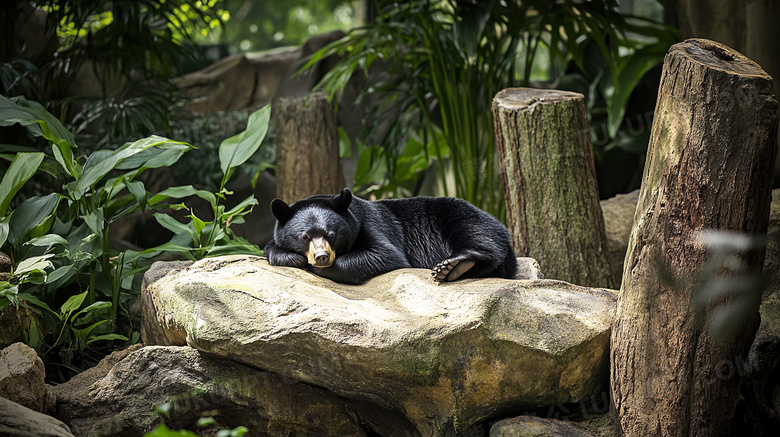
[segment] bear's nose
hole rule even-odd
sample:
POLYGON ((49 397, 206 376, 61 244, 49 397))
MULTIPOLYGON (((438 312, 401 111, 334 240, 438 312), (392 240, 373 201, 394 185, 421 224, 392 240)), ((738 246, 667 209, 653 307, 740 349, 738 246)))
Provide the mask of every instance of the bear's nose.
POLYGON ((315 259, 316 265, 320 266, 329 265, 329 253, 326 251, 319 251, 315 253, 315 259))

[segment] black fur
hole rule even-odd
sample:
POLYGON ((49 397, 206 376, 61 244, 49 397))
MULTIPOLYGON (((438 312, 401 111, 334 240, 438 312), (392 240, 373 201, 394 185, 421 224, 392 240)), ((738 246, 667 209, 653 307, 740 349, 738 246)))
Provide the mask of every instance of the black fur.
POLYGON ((272 201, 271 209, 277 219, 273 240, 266 245, 265 252, 270 264, 303 268, 323 277, 342 283, 359 284, 374 276, 396 269, 409 267, 433 269, 438 266, 456 264, 462 260, 474 260, 474 266, 462 274, 460 278, 489 277, 514 278, 516 269, 516 258, 511 246, 509 232, 496 218, 461 199, 424 197, 381 200, 372 202, 353 197, 349 189, 345 188, 340 195, 317 195, 295 202, 289 206, 279 199, 272 201), (324 235, 337 255, 332 267, 318 268, 309 265, 305 254, 308 248, 308 238, 324 235))

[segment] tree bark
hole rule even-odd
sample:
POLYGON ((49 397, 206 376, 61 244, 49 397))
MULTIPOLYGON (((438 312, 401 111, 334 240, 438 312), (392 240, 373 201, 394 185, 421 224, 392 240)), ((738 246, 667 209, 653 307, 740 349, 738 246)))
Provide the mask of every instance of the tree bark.
POLYGON ((610 269, 606 246, 606 234, 600 205, 592 150, 583 96, 577 93, 525 88, 513 88, 500 91, 492 101, 497 149, 502 162, 502 173, 507 211, 507 225, 512 235, 514 248, 518 256, 529 256, 536 259, 547 277, 587 286, 616 288, 610 269))
MULTIPOLYGON (((780 94, 780 28, 780 2, 773 0, 736 1, 730 0, 676 0, 676 7, 679 19, 679 25, 683 38, 706 38, 729 46, 761 65, 765 72, 774 78, 774 95, 780 94)), ((776 167, 775 179, 780 181, 780 167, 776 167)))
POLYGON ((615 411, 623 436, 729 436, 739 392, 739 376, 748 365, 747 352, 757 329, 760 289, 748 287, 752 277, 762 271, 764 247, 749 249, 748 237, 766 234, 771 196, 771 182, 777 146, 777 103, 772 93, 772 79, 754 62, 726 46, 706 40, 691 39, 673 46, 666 54, 644 173, 625 265, 611 347, 611 387, 615 411), (724 249, 729 252, 723 263, 714 261, 724 249), (712 231, 731 231, 730 237, 716 234, 713 242, 712 231))
POLYGON ((277 152, 276 179, 276 196, 288 203, 316 194, 338 194, 345 187, 339 157, 339 144, 336 117, 325 93, 318 92, 307 95, 280 99, 276 116, 277 152))

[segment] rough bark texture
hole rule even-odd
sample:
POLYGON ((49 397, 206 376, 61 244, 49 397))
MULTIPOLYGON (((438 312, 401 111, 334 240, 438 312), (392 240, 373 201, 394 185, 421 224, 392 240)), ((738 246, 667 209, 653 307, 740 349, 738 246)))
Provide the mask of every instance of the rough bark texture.
POLYGON ((612 280, 607 253, 604 223, 599 203, 597 182, 583 96, 577 93, 525 88, 513 88, 499 92, 493 101, 497 151, 501 156, 507 214, 507 225, 512 235, 514 248, 519 256, 530 256, 536 259, 547 277, 582 285, 615 288, 619 285, 612 280))
POLYGON ((279 108, 276 115, 277 119, 276 131, 277 135, 277 197, 289 203, 316 194, 338 194, 344 187, 344 180, 340 166, 337 124, 334 112, 324 93, 318 92, 298 97, 280 99, 279 108))
MULTIPOLYGON (((708 436, 731 435, 730 426, 739 395, 739 372, 746 366, 746 354, 757 328, 760 292, 749 293, 732 290, 704 307, 694 305, 697 297, 712 296, 713 289, 704 288, 704 281, 719 276, 734 278, 724 269, 707 272, 703 268, 711 253, 699 242, 700 232, 710 230, 731 231, 749 235, 766 234, 770 199, 770 184, 777 147, 777 103, 772 94, 772 79, 755 63, 726 46, 706 40, 688 40, 672 47, 665 59, 645 169, 626 259, 616 322, 612 330, 611 388, 618 421, 624 436, 708 436), (714 336, 713 329, 725 327, 716 321, 729 309, 737 309, 737 304, 745 305, 737 321, 732 317, 726 338, 714 336)), ((751 272, 761 272, 764 249, 740 253, 741 263, 751 272)))
MULTIPOLYGON (((744 1, 722 0, 676 0, 680 29, 684 38, 704 38, 720 42, 738 51, 757 63, 774 79, 774 95, 780 94, 780 28, 780 3, 776 0, 758 0, 744 1)), ((780 168, 776 167, 776 178, 780 177, 780 168)))

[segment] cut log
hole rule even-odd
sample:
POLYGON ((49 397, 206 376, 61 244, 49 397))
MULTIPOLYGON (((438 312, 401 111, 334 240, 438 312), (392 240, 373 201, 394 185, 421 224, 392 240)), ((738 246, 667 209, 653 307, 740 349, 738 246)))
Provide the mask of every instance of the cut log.
POLYGON ((748 350, 757 329, 760 287, 749 288, 751 278, 762 271, 764 247, 749 248, 749 238, 766 234, 771 196, 770 191, 777 146, 777 103, 772 93, 772 80, 757 64, 724 45, 705 40, 693 39, 672 46, 665 58, 643 179, 628 249, 612 339, 611 360, 611 389, 618 422, 623 436, 725 436, 732 435, 731 425, 739 395, 740 375, 749 370, 748 350), (723 263, 714 261, 726 249, 723 263))
POLYGON ((598 188, 583 95, 571 92, 522 88, 514 88, 500 91, 493 100, 493 109, 496 137, 495 143, 501 159, 507 214, 507 225, 512 235, 514 248, 518 256, 528 256, 536 259, 547 277, 582 285, 612 288, 619 286, 612 279, 606 247, 606 235, 598 194, 598 188))
POLYGON ((316 194, 338 194, 344 187, 344 180, 340 166, 337 121, 332 107, 325 93, 318 92, 297 97, 280 98, 276 115, 277 153, 276 176, 276 196, 288 203, 316 194))

